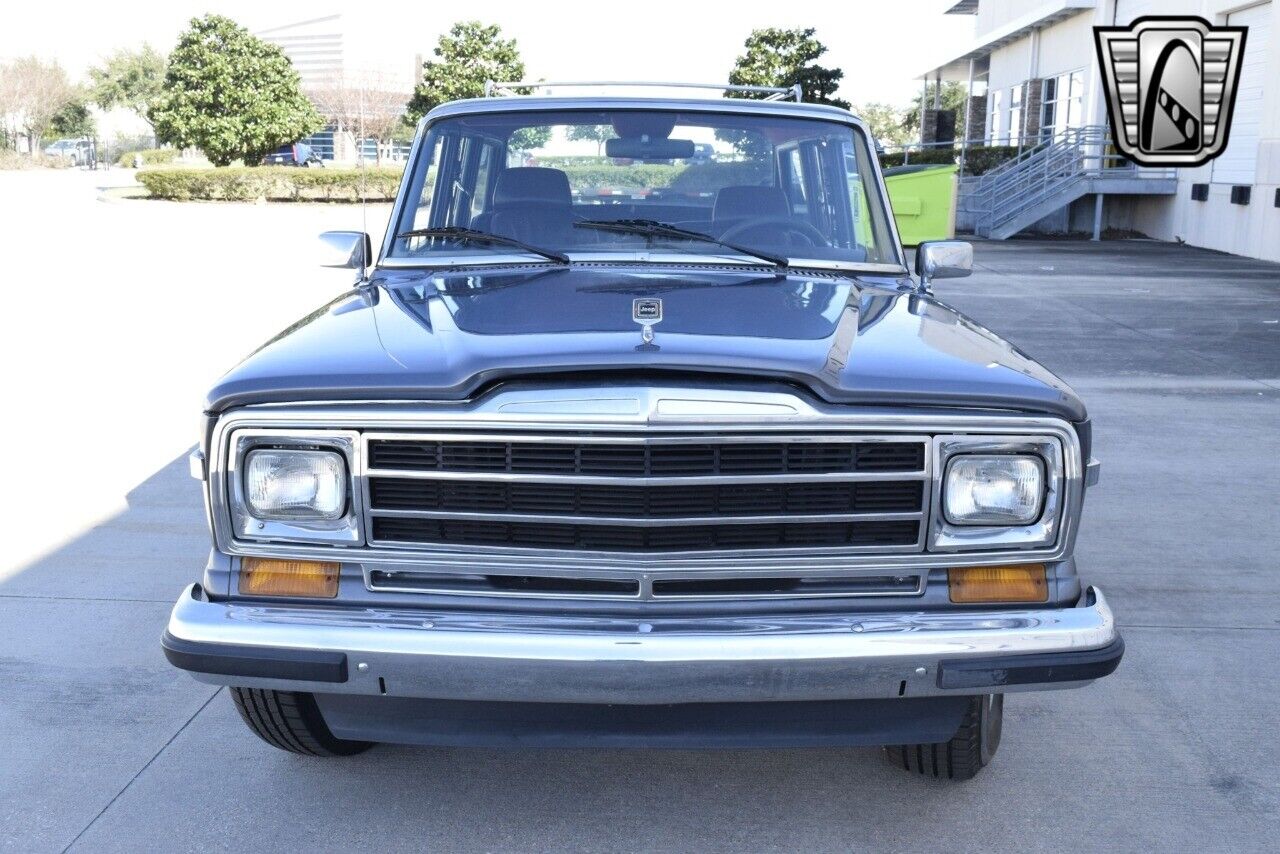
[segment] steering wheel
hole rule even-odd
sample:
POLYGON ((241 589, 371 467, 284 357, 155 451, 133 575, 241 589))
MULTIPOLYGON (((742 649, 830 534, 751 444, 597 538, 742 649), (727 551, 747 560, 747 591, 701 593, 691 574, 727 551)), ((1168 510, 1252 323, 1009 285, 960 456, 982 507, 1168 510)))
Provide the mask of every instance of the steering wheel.
MULTIPOLYGON (((769 216, 748 218, 732 226, 720 235, 720 239, 733 242, 753 233, 768 231, 770 237, 776 238, 779 233, 801 237, 801 245, 817 247, 830 245, 828 240, 812 225, 785 217, 769 216)), ((791 245, 791 241, 787 240, 787 245, 791 245)))

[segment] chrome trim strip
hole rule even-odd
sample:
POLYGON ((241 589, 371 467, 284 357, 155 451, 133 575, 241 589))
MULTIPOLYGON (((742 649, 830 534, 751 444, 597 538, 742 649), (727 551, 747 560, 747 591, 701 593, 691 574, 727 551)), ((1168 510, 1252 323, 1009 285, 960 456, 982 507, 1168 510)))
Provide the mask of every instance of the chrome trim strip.
POLYGON ((863 444, 908 443, 927 444, 930 438, 915 434, 877 435, 843 434, 788 434, 784 436, 763 438, 757 433, 668 436, 654 435, 575 435, 567 433, 546 434, 509 432, 399 432, 372 431, 364 433, 366 448, 369 441, 480 442, 502 443, 511 442, 579 445, 586 444, 615 445, 653 445, 758 444, 762 442, 786 442, 790 444, 863 444))
POLYGON ((832 513, 828 514, 691 516, 660 517, 598 516, 456 511, 375 509, 366 511, 370 517, 446 519, 501 522, 644 527, 711 525, 734 525, 872 521, 905 521, 922 519, 926 511, 904 512, 832 513))
MULTIPOLYGON (((348 682, 323 684, 198 674, 206 682, 302 691, 318 690, 360 694, 391 694, 466 700, 613 703, 653 703, 835 699, 962 694, 965 689, 938 689, 936 675, 940 660, 1091 650, 1109 646, 1119 634, 1102 592, 1090 588, 1079 606, 1062 608, 753 617, 638 618, 464 613, 445 611, 208 602, 193 584, 180 597, 167 624, 169 633, 178 640, 277 649, 329 650, 345 653, 353 665, 348 682)), ((1048 686, 1020 685, 1007 690, 1037 690, 1048 686)))
MULTIPOLYGON (((566 576, 563 570, 492 572, 490 567, 473 568, 470 574, 501 575, 534 575, 540 577, 569 577, 575 580, 616 580, 637 582, 637 594, 536 592, 518 591, 480 591, 375 583, 372 576, 376 573, 406 576, 437 576, 454 573, 424 570, 416 566, 411 569, 378 567, 365 564, 363 571, 365 588, 373 592, 427 593, 434 595, 530 598, 560 600, 613 601, 744 601, 792 599, 839 598, 853 599, 890 596, 907 597, 923 595, 928 581, 927 573, 882 572, 868 577, 891 575, 900 580, 914 580, 914 588, 906 589, 806 593, 654 594, 653 587, 654 581, 673 580, 670 574, 653 577, 618 571, 594 570, 566 576)), ((679 580, 739 580, 755 578, 820 577, 837 577, 842 574, 811 569, 773 572, 762 570, 753 573, 717 572, 678 576, 679 580)), ((852 580, 863 575, 845 575, 852 580)))
POLYGON ((788 474, 671 476, 628 476, 513 473, 509 472, 452 472, 385 469, 366 469, 364 473, 367 477, 382 477, 406 479, 471 480, 500 482, 651 486, 676 485, 694 486, 724 484, 810 483, 831 482, 914 481, 929 480, 931 476, 924 472, 847 472, 788 474))

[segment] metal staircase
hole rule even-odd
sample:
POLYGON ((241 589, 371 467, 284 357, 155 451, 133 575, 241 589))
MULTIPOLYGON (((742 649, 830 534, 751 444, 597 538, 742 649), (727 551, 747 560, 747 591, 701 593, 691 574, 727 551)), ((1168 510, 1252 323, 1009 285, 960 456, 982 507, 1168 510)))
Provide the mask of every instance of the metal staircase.
POLYGON ((1176 193, 1177 182, 1175 170, 1140 168, 1112 148, 1108 127, 1090 126, 1066 131, 1053 139, 1033 147, 979 177, 965 180, 961 187, 958 210, 961 219, 972 223, 975 235, 1004 240, 1088 194, 1115 194, 1136 195, 1176 193))

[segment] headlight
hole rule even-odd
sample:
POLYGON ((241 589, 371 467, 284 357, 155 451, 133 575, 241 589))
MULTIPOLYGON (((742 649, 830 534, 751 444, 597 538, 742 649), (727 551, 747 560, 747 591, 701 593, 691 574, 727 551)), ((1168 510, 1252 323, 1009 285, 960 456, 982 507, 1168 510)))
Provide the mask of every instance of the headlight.
POLYGON ((257 518, 287 520, 310 519, 333 520, 344 515, 346 500, 346 472, 342 457, 335 452, 304 450, 258 450, 248 453, 245 472, 245 492, 249 509, 257 518))
POLYGON ((1044 465, 1038 457, 1019 455, 973 455, 958 455, 950 460, 944 488, 943 508, 947 521, 955 525, 986 525, 1005 526, 1028 525, 1040 517, 1044 493, 1044 465))

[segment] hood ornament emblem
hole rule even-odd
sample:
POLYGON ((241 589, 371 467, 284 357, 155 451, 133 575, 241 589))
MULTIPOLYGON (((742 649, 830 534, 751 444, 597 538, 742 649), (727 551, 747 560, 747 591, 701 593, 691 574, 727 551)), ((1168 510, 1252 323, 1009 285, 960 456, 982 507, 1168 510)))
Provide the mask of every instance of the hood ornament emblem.
POLYGON ((638 298, 633 301, 633 321, 642 326, 642 339, 644 345, 651 345, 654 338, 653 325, 663 320, 663 309, 662 300, 657 298, 638 298))

